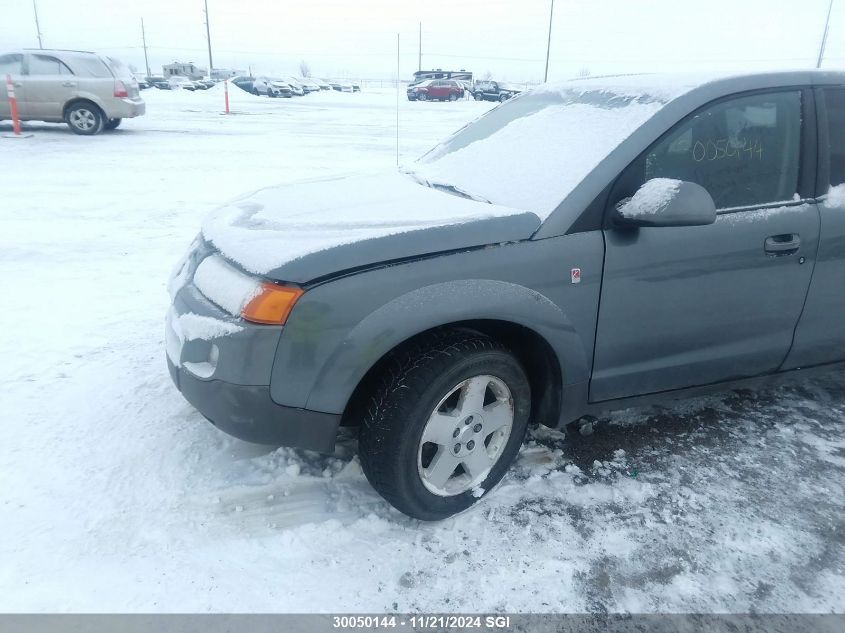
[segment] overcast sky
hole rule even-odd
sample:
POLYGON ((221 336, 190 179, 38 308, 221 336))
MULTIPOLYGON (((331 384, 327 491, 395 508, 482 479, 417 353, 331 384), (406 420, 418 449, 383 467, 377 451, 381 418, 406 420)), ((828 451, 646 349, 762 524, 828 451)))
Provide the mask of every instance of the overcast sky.
MULTIPOLYGON (((296 73, 301 59, 307 60, 315 76, 390 79, 396 75, 396 33, 400 33, 400 76, 407 79, 417 67, 418 25, 422 21, 422 68, 469 69, 479 77, 489 71, 499 79, 533 81, 543 79, 550 0, 208 0, 215 67, 253 68, 258 75, 296 73)), ((571 77, 584 67, 594 74, 626 72, 752 68, 810 67, 815 64, 829 0, 555 0, 549 79, 571 77)), ((161 73, 161 64, 178 59, 208 66, 202 0, 37 0, 44 47, 100 50, 119 57, 143 70, 140 21, 144 17, 151 72, 161 73)), ((0 49, 38 46, 31 0, 0 0, 0 49)), ((826 58, 826 67, 845 67, 845 0, 835 0, 826 58)))

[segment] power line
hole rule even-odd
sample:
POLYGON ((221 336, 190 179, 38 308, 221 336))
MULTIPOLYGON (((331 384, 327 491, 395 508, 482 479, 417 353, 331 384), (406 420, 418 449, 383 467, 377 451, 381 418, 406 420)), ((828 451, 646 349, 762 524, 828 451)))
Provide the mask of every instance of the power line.
MULTIPOLYGON (((668 60, 664 57, 627 57, 623 60, 611 57, 588 57, 573 59, 573 63, 618 63, 622 61, 627 64, 636 63, 664 63, 668 61, 679 64, 724 63, 738 64, 749 63, 763 63, 806 62, 815 58, 810 55, 793 57, 778 57, 729 59, 725 58, 698 58, 674 60, 668 60)), ((427 56, 454 59, 501 61, 532 63, 543 62, 543 58, 513 57, 478 55, 470 55, 454 52, 427 51, 427 56)), ((272 57, 297 57, 297 52, 218 49, 218 54, 250 55, 272 57)), ((191 47, 147 46, 151 50, 159 50, 193 52, 201 52, 207 49, 191 47)), ((345 53, 344 57, 385 57, 384 52, 362 53, 345 53)), ((143 46, 99 46, 104 50, 141 50, 143 46)), ((307 56, 326 57, 337 57, 338 53, 323 53, 311 52, 307 56)), ((824 57, 828 61, 842 61, 845 57, 824 57)), ((414 53, 405 51, 402 57, 409 58, 414 53)))

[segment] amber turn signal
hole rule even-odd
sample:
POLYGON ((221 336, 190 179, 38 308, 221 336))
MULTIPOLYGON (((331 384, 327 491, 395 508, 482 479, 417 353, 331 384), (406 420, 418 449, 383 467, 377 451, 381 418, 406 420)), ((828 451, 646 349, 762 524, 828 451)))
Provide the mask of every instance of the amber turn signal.
POLYGON ((304 291, 298 288, 287 286, 281 286, 266 282, 261 284, 261 290, 243 309, 241 315, 245 320, 256 323, 280 325, 285 323, 296 302, 304 291))

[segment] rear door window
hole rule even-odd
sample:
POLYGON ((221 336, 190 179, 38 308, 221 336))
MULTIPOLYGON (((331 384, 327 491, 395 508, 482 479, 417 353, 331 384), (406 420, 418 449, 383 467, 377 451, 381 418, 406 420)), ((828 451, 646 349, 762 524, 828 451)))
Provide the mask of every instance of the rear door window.
POLYGON ((824 89, 828 131, 827 140, 828 140, 827 151, 829 157, 830 175, 830 185, 835 186, 845 183, 845 88, 824 89))
POLYGON ((0 80, 5 81, 5 75, 20 75, 22 72, 22 66, 23 54, 7 54, 5 55, 0 55, 0 80))
POLYGON ((694 182, 707 189, 719 209, 760 205, 793 199, 798 187, 801 133, 801 91, 790 91, 740 97, 715 104, 686 119, 647 152, 644 167, 644 181, 654 178, 670 178, 694 182))
POLYGON ((68 76, 73 74, 66 64, 54 57, 38 54, 34 54, 29 57, 28 72, 29 75, 49 75, 53 76, 57 75, 68 76))
POLYGON ((87 77, 98 78, 112 78, 113 76, 110 70, 100 58, 94 55, 78 55, 69 60, 76 74, 87 77))

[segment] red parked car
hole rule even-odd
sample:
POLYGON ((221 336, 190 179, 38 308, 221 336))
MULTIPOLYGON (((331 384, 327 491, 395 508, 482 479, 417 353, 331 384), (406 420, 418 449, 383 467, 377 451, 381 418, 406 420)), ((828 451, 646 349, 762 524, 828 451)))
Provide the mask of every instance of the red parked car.
POLYGON ((464 96, 464 89, 456 80, 442 79, 431 79, 409 86, 407 92, 408 99, 412 101, 417 100, 424 101, 429 100, 450 101, 454 101, 464 96))

